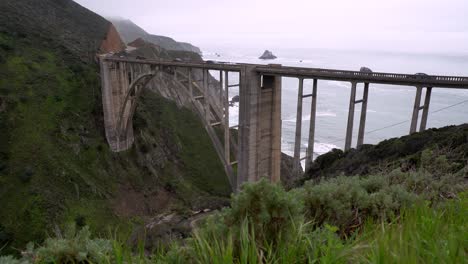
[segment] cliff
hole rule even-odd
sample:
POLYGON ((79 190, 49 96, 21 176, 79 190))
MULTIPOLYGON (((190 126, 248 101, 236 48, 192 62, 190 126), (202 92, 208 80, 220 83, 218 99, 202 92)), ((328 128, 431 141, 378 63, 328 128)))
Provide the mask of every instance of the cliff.
POLYGON ((181 51, 194 52, 200 54, 202 53, 200 49, 196 47, 191 44, 182 42, 178 42, 171 38, 163 36, 149 34, 144 30, 129 20, 118 18, 108 18, 116 27, 125 42, 125 43, 129 43, 139 38, 143 39, 161 47, 167 50, 176 51, 181 51))
POLYGON ((106 36, 102 42, 99 50, 102 54, 103 53, 117 52, 125 50, 126 46, 121 39, 121 38, 114 25, 110 24, 106 36))

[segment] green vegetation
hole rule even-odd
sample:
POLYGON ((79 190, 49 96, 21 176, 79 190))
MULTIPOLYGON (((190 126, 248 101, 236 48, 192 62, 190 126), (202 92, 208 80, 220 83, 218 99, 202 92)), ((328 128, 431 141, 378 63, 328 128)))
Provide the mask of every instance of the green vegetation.
POLYGON ((364 231, 364 238, 359 241, 358 247, 367 248, 358 254, 359 257, 367 262, 376 263, 467 263, 468 251, 468 242, 467 238, 468 230, 468 225, 466 224, 468 208, 468 198, 466 192, 460 198, 432 208, 427 204, 416 206, 408 210, 404 210, 401 215, 400 219, 396 219, 389 224, 383 225, 377 225, 369 224, 364 231))
POLYGON ((72 225, 63 235, 47 239, 43 246, 36 248, 30 243, 21 260, 8 257, 0 258, 0 263, 156 263, 465 263, 468 252, 466 213, 468 209, 468 193, 461 194, 459 198, 432 206, 428 203, 420 202, 403 209, 398 217, 393 217, 389 222, 368 220, 361 231, 347 238, 340 238, 337 227, 326 224, 314 228, 311 218, 304 218, 297 205, 290 202, 289 198, 301 198, 299 192, 289 193, 274 185, 262 181, 258 183, 245 186, 245 190, 232 199, 234 207, 208 219, 204 226, 196 230, 192 238, 186 241, 185 245, 174 244, 169 250, 145 254, 143 246, 139 247, 136 253, 122 243, 115 240, 91 239, 89 231, 86 227, 77 233, 72 225), (264 194, 274 194, 270 197, 262 198, 252 191, 258 191, 264 194), (245 220, 231 222, 232 218, 245 220), (273 206, 272 201, 280 202, 273 206))
POLYGON ((171 102, 149 92, 137 110, 135 125, 137 146, 125 153, 111 153, 104 137, 98 68, 94 63, 88 64, 70 55, 65 47, 51 49, 52 44, 41 39, 0 32, 0 246, 3 254, 18 252, 13 248, 23 248, 28 241, 40 242, 57 226, 63 228, 66 222, 75 222, 81 226, 88 225, 91 231, 100 236, 107 236, 109 229, 118 230, 121 236, 140 224, 146 216, 173 210, 188 211, 226 203, 230 191, 228 181, 204 128, 195 115, 186 109, 179 109, 171 102), (145 208, 145 198, 155 202, 145 208), (120 208, 119 204, 128 204, 128 207, 120 208), (133 207, 144 208, 131 211, 133 207), (134 196, 127 196, 130 191, 134 196))
MULTIPOLYGON (((415 171, 393 171, 387 174, 326 179, 317 183, 309 182, 303 187, 287 191, 280 186, 268 183, 265 179, 256 183, 244 185, 240 193, 232 197, 231 206, 209 217, 194 232, 192 237, 168 247, 160 247, 148 255, 141 245, 135 253, 124 243, 114 239, 98 245, 113 245, 112 249, 102 246, 103 263, 465 263, 468 256, 467 226, 468 198, 466 182, 468 166, 454 173, 447 172, 452 167, 446 159, 435 156, 428 150, 421 154, 421 167, 415 171)), ((96 261, 96 253, 91 246, 99 243, 88 239, 89 246, 82 245, 76 250, 77 242, 49 239, 43 246, 24 255, 29 256, 40 256, 41 252, 47 252, 46 256, 37 259, 51 258, 58 263, 63 256, 62 252, 73 252, 68 257, 74 260, 96 261), (56 244, 76 249, 67 251, 56 244)), ((48 263, 38 261, 30 263, 48 263)))
POLYGON ((457 126, 452 126, 436 129, 431 129, 418 133, 398 138, 394 138, 383 141, 376 145, 364 145, 357 149, 352 149, 346 152, 336 149, 317 158, 306 173, 305 178, 298 182, 299 187, 305 180, 334 177, 341 174, 349 176, 352 175, 366 175, 380 173, 386 173, 395 169, 400 169, 403 171, 413 170, 421 166, 423 156, 421 152, 431 153, 441 159, 445 159, 450 162, 450 172, 455 172, 463 168, 466 164, 468 149, 468 124, 457 126))

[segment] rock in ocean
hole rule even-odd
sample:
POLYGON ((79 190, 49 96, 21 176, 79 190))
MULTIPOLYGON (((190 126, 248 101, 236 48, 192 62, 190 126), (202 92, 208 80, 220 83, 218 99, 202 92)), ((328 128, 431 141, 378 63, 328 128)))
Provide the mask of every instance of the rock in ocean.
POLYGON ((267 50, 266 49, 262 56, 259 57, 259 59, 268 60, 276 59, 277 58, 271 51, 267 50))

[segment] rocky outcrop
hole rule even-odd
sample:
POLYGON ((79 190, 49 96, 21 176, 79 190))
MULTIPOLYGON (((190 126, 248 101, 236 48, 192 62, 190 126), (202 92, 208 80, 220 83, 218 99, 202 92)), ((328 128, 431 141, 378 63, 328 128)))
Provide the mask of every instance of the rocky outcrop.
POLYGON ((294 173, 293 170, 294 158, 282 152, 281 157, 281 182, 286 189, 293 188, 291 187, 295 186, 296 181, 303 177, 303 172, 302 167, 299 172, 294 173))
POLYGON ((120 51, 125 50, 125 45, 121 39, 120 35, 119 34, 115 28, 114 25, 110 24, 109 27, 108 32, 105 38, 101 43, 100 52, 105 53, 115 52, 113 53, 120 52, 120 51))
POLYGON ((229 103, 231 105, 229 106, 234 106, 235 104, 240 102, 240 97, 239 95, 235 95, 234 98, 233 96, 229 103))
POLYGON ((267 50, 265 50, 263 54, 261 54, 263 55, 259 57, 259 59, 266 60, 272 60, 277 58, 271 51, 267 50))
POLYGON ((146 41, 150 42, 163 48, 170 51, 179 51, 194 52, 201 55, 201 50, 191 44, 182 42, 178 42, 171 38, 166 36, 154 35, 150 34, 129 20, 120 18, 108 18, 116 27, 126 44, 140 38, 146 41))
POLYGON ((141 38, 138 38, 133 41, 127 44, 128 46, 136 48, 140 48, 146 46, 148 44, 145 40, 141 38))
POLYGON ((179 42, 180 45, 184 50, 192 52, 199 54, 203 54, 202 53, 201 49, 189 43, 183 42, 179 42))

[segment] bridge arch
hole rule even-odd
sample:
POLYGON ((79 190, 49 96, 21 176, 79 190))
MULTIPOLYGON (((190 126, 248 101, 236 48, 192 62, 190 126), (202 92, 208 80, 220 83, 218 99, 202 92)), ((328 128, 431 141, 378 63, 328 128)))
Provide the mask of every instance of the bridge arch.
POLYGON ((133 118, 141 93, 151 80, 156 76, 156 72, 154 72, 140 74, 136 79, 134 79, 131 83, 127 92, 119 113, 117 124, 117 138, 119 142, 130 133, 130 129, 132 128, 132 124, 133 118), (128 109, 126 108, 131 107, 128 109))

